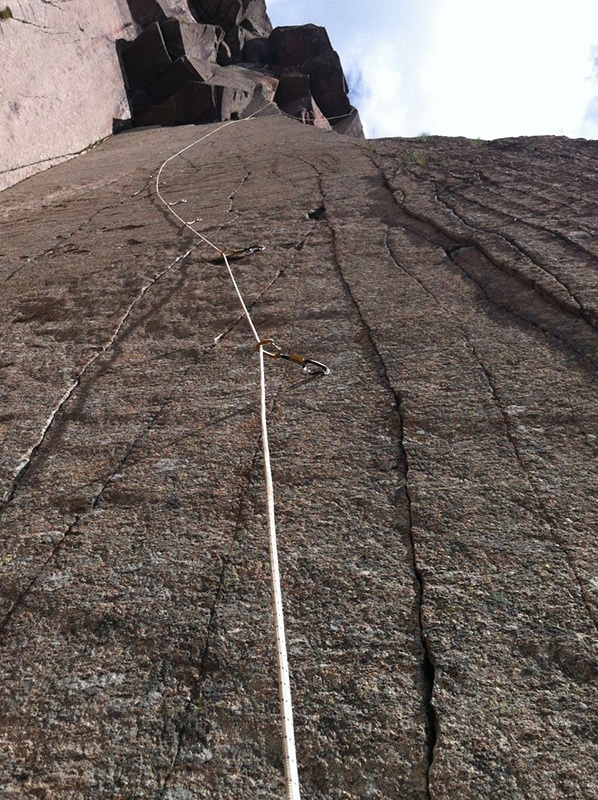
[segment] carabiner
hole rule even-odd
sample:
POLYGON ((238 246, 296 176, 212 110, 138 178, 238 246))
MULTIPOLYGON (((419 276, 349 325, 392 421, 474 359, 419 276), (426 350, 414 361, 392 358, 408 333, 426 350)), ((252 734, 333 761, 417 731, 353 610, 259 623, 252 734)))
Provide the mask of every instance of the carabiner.
POLYGON ((282 349, 271 339, 265 339, 259 341, 256 345, 256 351, 262 348, 265 355, 271 358, 278 358, 282 356, 282 349), (274 352, 271 352, 265 348, 268 347, 274 348, 274 352))
POLYGON ((303 358, 302 371, 306 376, 326 375, 330 374, 330 368, 318 361, 308 358, 303 358))
POLYGON ((326 375, 330 374, 330 369, 321 362, 292 353, 284 353, 280 347, 271 339, 264 339, 256 344, 256 350, 262 348, 265 355, 271 358, 279 358, 299 364, 301 366, 303 374, 307 376, 326 375))

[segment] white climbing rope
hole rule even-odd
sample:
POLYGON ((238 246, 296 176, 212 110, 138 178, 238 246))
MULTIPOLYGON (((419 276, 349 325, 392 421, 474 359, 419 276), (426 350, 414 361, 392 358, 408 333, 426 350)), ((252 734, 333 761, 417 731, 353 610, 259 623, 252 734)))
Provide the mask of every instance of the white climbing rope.
POLYGON ((166 165, 188 150, 230 125, 251 120, 264 109, 263 108, 246 119, 227 122, 196 140, 165 160, 160 167, 156 176, 155 188, 157 196, 166 207, 181 223, 222 256, 234 288, 259 349, 262 442, 266 491, 272 603, 274 614, 280 707, 286 795, 287 800, 300 800, 300 793, 294 731, 292 701, 285 632, 276 532, 274 493, 268 438, 264 347, 238 285, 228 259, 226 248, 219 247, 182 218, 165 199, 160 192, 160 178, 166 165))

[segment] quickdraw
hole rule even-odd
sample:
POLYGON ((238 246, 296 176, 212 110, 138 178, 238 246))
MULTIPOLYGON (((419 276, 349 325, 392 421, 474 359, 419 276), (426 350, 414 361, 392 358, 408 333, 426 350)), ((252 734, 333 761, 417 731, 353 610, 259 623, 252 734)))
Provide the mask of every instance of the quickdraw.
POLYGON ((325 375, 330 374, 330 368, 321 362, 292 353, 284 353, 282 349, 271 339, 263 339, 256 346, 257 351, 262 348, 265 355, 271 358, 279 358, 299 364, 302 368, 303 373, 308 376, 325 375))
POLYGON ((229 260, 237 260, 248 256, 256 252, 262 251, 266 249, 265 246, 259 245, 261 246, 256 246, 241 248, 226 248, 220 252, 220 256, 212 261, 211 263, 220 263, 224 262, 225 257, 229 260))

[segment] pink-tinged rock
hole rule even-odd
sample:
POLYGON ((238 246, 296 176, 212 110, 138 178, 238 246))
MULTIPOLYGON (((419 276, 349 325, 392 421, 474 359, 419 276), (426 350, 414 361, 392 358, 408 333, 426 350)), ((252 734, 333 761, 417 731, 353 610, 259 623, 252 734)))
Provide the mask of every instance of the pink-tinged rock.
POLYGON ((284 26, 275 28, 269 38, 272 64, 282 69, 302 66, 307 61, 325 53, 332 52, 332 46, 325 28, 312 24, 307 24, 300 26, 284 26))
POLYGON ((547 136, 486 142, 436 137, 371 141, 367 148, 280 116, 222 127, 139 130, 112 137, 90 153, 0 194, 0 640, 0 796, 5 800, 191 800, 252 800, 284 797, 257 402, 258 376, 252 337, 214 251, 177 226, 151 190, 160 164, 186 147, 162 172, 163 198, 220 246, 267 245, 234 267, 259 332, 333 367, 326 379, 306 381, 293 364, 267 363, 268 396, 277 403, 269 416, 300 779, 305 800, 594 800, 598 795, 598 652, 597 380, 598 142, 547 136))
POLYGON ((224 36, 224 31, 219 26, 195 23, 186 23, 179 20, 168 19, 161 22, 160 26, 169 55, 174 60, 182 56, 187 55, 207 61, 216 61, 217 53, 224 36))
POLYGON ((349 115, 343 117, 332 124, 332 128, 335 132, 363 140, 365 136, 359 113, 357 109, 353 107, 349 115))
POLYGON ((112 132, 114 119, 128 117, 129 110, 115 41, 134 37, 136 29, 126 3, 116 0, 73 0, 67 4, 32 2, 4 2, 12 8, 13 18, 0 20, 0 32, 2 71, 0 101, 1 136, 0 155, 0 190, 64 159, 71 157, 112 132))

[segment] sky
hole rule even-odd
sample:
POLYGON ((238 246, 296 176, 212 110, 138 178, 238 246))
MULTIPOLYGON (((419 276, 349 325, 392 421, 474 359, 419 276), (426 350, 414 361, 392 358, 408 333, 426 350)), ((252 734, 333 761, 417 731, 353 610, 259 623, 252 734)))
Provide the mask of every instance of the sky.
POLYGON ((268 12, 274 26, 313 23, 326 26, 334 48, 339 52, 351 91, 352 103, 359 108, 367 137, 441 135, 488 139, 510 136, 552 134, 598 139, 598 0, 369 0, 267 0, 268 12))

